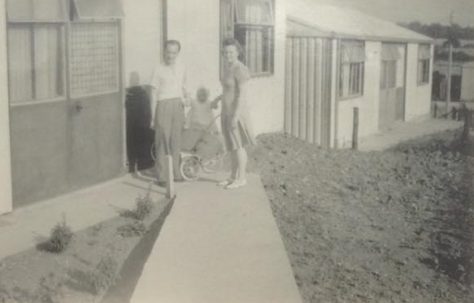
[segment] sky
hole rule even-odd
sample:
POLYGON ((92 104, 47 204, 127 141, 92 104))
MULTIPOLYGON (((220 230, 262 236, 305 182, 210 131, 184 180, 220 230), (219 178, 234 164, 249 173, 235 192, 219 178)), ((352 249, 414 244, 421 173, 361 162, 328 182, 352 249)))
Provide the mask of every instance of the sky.
POLYGON ((462 26, 474 26, 474 0, 311 0, 319 3, 344 6, 359 10, 371 15, 395 22, 404 22, 419 21, 422 23, 437 23, 448 24, 450 12, 452 11, 454 22, 462 26))

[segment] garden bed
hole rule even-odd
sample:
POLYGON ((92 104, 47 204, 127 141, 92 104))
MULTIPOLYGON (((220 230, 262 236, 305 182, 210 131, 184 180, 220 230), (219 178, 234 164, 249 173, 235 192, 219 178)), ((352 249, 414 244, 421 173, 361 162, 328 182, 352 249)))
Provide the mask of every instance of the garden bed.
POLYGON ((260 173, 291 262, 298 286, 305 302, 411 302, 415 303, 432 302, 474 302, 474 257, 473 253, 474 209, 473 193, 474 149, 460 141, 461 131, 450 131, 404 144, 388 151, 364 153, 347 150, 326 150, 282 134, 263 135, 258 138, 259 144, 250 151, 249 168, 260 173))
POLYGON ((75 233, 66 249, 62 253, 49 252, 48 245, 41 243, 37 247, 6 258, 0 261, 0 303, 19 303, 66 302, 70 303, 79 302, 100 302, 110 287, 120 280, 120 276, 124 263, 130 263, 131 252, 144 241, 154 242, 161 226, 172 205, 172 201, 164 200, 150 202, 152 206, 149 211, 124 210, 119 216, 75 233), (153 237, 148 236, 153 233, 153 237))

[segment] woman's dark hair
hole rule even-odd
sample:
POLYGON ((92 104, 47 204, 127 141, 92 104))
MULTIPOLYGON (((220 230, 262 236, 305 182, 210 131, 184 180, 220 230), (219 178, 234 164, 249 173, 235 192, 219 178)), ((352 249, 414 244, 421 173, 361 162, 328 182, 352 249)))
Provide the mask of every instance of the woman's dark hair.
POLYGON ((244 56, 244 50, 239 41, 233 38, 228 38, 223 41, 223 48, 224 48, 228 46, 235 46, 237 50, 239 60, 243 61, 245 59, 244 56))
POLYGON ((178 47, 178 51, 182 50, 181 49, 181 43, 177 40, 167 40, 165 43, 165 50, 167 46, 170 45, 176 45, 178 47))

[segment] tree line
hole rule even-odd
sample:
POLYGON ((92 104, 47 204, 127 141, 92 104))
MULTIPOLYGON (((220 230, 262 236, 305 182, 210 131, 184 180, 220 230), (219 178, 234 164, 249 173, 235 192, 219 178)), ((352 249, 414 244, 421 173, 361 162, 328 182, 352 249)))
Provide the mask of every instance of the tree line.
POLYGON ((464 27, 457 24, 449 25, 444 25, 439 23, 423 24, 417 21, 406 23, 399 23, 399 25, 414 31, 428 36, 435 39, 447 39, 452 36, 456 37, 458 39, 474 39, 474 27, 470 26, 464 27))

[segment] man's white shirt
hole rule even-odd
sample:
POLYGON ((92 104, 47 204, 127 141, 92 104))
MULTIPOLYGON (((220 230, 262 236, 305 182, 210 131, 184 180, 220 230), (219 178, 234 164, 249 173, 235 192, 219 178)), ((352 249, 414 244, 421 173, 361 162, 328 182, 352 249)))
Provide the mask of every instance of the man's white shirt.
POLYGON ((152 77, 151 85, 154 89, 154 99, 158 101, 175 98, 181 98, 183 99, 187 97, 186 84, 186 72, 183 64, 178 61, 171 65, 167 65, 163 63, 157 64, 152 77))

